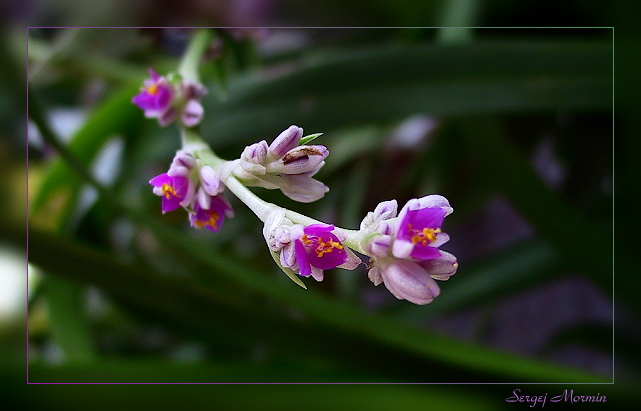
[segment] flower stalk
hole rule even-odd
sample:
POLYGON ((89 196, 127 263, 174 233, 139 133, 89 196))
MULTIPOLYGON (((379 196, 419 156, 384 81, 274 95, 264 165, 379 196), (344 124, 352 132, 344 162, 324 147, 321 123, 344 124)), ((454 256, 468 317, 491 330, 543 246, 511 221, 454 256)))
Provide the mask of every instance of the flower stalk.
POLYGON ((330 151, 324 145, 310 145, 321 133, 303 136, 303 129, 295 125, 288 127, 269 144, 264 140, 245 147, 238 159, 227 161, 218 157, 200 135, 198 125, 204 114, 200 99, 206 92, 198 77, 198 65, 212 38, 211 30, 200 29, 194 35, 181 62, 178 75, 160 76, 152 70, 142 89, 132 102, 144 110, 147 117, 157 119, 162 127, 176 120, 180 128, 181 148, 176 154, 168 171, 150 179, 154 194, 161 197, 161 209, 164 214, 182 208, 187 212, 190 226, 218 233, 226 218, 232 218, 234 213, 223 192, 227 189, 249 208, 263 224, 263 234, 271 255, 281 270, 299 286, 306 288, 299 277, 311 277, 318 281, 324 280, 324 270, 335 268, 353 270, 363 263, 354 251, 370 257, 368 277, 376 286, 383 283, 394 296, 418 304, 428 304, 441 293, 435 280, 446 280, 458 270, 457 257, 438 248, 450 239, 442 229, 443 219, 453 211, 447 199, 437 194, 409 200, 398 213, 396 200, 382 202, 362 220, 359 230, 344 229, 265 201, 247 187, 277 189, 292 200, 307 203, 321 199, 330 188, 313 177, 324 165, 330 151))
POLYGON ((179 66, 178 72, 184 79, 199 83, 200 83, 200 77, 198 71, 199 64, 204 54, 214 38, 212 30, 207 28, 199 28, 192 37, 190 42, 179 66))

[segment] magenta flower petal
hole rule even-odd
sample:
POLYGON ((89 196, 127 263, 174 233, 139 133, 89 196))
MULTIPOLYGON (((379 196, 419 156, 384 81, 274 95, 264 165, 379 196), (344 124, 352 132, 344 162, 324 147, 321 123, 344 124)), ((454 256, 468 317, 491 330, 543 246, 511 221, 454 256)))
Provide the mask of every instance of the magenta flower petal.
POLYGON ((342 244, 336 236, 331 232, 335 227, 331 225, 319 224, 316 224, 305 227, 303 236, 300 241, 304 244, 307 254, 307 259, 312 266, 322 269, 328 269, 336 267, 344 263, 348 260, 348 255, 342 244))
POLYGON ((216 232, 219 231, 223 224, 226 216, 228 215, 231 208, 225 200, 218 196, 214 197, 211 197, 209 210, 202 207, 198 201, 194 206, 194 213, 189 215, 190 225, 193 227, 200 229, 204 228, 212 232, 216 232))
POLYGON ((186 178, 178 176, 172 177, 165 173, 151 179, 149 183, 155 187, 160 188, 159 193, 162 197, 162 201, 161 208, 163 213, 165 213, 179 209, 186 193, 184 186, 186 178))
POLYGON ((173 87, 161 77, 145 81, 145 86, 142 88, 140 93, 132 98, 132 102, 145 112, 146 115, 153 117, 157 117, 159 113, 163 112, 169 108, 174 95, 173 87))
POLYGON ((148 182, 155 187, 162 187, 163 184, 172 184, 172 180, 171 177, 169 177, 167 173, 163 173, 163 174, 157 176, 153 178, 148 182))
POLYGON ((425 228, 436 229, 440 229, 446 214, 444 210, 440 208, 425 208, 423 209, 407 211, 404 217, 400 222, 398 227, 399 231, 397 235, 400 238, 408 239, 419 231, 425 228))
POLYGON ((411 257, 420 260, 428 260, 437 258, 441 255, 439 250, 435 247, 428 246, 424 246, 418 243, 414 248, 410 254, 411 257))
POLYGON ((311 275, 311 269, 310 264, 307 258, 307 251, 305 245, 299 240, 295 240, 295 251, 296 259, 300 272, 300 276, 307 276, 311 275))
POLYGON ((309 235, 313 235, 317 236, 322 235, 326 233, 330 233, 335 229, 335 225, 321 224, 314 224, 308 226, 304 228, 304 233, 309 235))
POLYGON ((437 258, 441 255, 436 247, 447 241, 449 237, 441 233, 441 228, 444 219, 447 214, 447 210, 442 207, 430 207, 415 209, 409 209, 409 207, 403 210, 397 226, 396 239, 393 249, 393 254, 399 258, 405 258, 410 257, 420 260, 427 260, 437 258))

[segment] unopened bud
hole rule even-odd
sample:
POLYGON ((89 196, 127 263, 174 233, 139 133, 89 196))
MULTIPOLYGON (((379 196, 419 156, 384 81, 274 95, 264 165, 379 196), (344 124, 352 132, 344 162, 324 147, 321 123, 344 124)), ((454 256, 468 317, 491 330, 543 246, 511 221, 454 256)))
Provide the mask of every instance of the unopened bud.
POLYGON ((289 151, 294 148, 298 145, 303 134, 303 129, 294 125, 292 125, 287 129, 280 133, 280 134, 272 143, 269 147, 269 151, 270 155, 274 160, 282 157, 289 151))

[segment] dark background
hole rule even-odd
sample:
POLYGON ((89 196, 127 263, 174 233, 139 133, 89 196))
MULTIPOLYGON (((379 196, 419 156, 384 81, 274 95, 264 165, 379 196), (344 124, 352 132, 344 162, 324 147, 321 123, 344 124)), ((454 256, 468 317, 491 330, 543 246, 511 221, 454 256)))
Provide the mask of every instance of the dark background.
MULTIPOLYGON (((275 295, 239 285, 201 261, 194 262, 137 225, 125 245, 115 241, 113 231, 124 219, 99 200, 81 214, 76 211, 31 211, 30 255, 46 270, 30 299, 30 381, 259 382, 575 382, 563 374, 567 369, 605 381, 612 381, 612 270, 613 176, 612 29, 480 28, 456 32, 439 29, 279 29, 230 35, 230 31, 219 32, 225 42, 215 60, 202 68, 212 90, 204 104, 208 115, 202 131, 219 155, 235 158, 245 145, 262 138, 270 140, 291 123, 304 127, 307 133, 326 132, 321 141, 332 154, 319 178, 332 189, 325 198, 310 206, 293 204, 276 192, 255 191, 268 200, 352 229, 380 201, 395 197, 400 201, 434 192, 448 196, 455 210, 445 226, 453 238, 445 248, 458 256, 462 266, 434 303, 421 308, 394 299, 382 286, 374 288, 363 271, 328 273, 324 282, 300 291, 273 267, 261 242, 259 222, 236 202, 237 217, 214 237, 186 229, 184 214, 159 216, 157 199, 148 192, 146 181, 166 166, 178 144, 176 130, 162 130, 125 105, 127 86, 135 92, 149 65, 168 71, 174 68, 188 32, 181 30, 89 30, 31 29, 32 42, 56 53, 43 63, 30 53, 30 66, 43 65, 31 84, 48 112, 60 108, 95 113, 111 101, 127 159, 115 174, 114 189, 177 236, 194 237, 210 253, 222 253, 240 277, 247 268, 279 285, 275 295), (527 364, 560 366, 560 370, 525 376, 494 365, 482 367, 450 360, 373 338, 359 326, 341 326, 316 311, 329 307, 339 315, 381 317, 427 333, 430 341, 462 341, 460 358, 480 347, 522 357, 527 364), (436 126, 411 145, 393 138, 407 118, 436 126), (173 310, 167 300, 153 303, 154 292, 173 287, 174 276, 187 277, 185 294, 173 310), (89 260, 54 259, 63 250, 79 251, 89 260), (220 293, 192 299, 205 286, 220 293), (108 255, 114 256, 113 266, 96 267, 108 255), (223 67, 226 80, 216 77, 216 63, 223 67), (306 294, 313 294, 314 307, 306 306, 306 294), (218 100, 222 89, 227 86, 227 100, 218 100), (147 281, 162 280, 149 290, 147 281), (290 301, 286 293, 303 294, 290 301)), ((335 1, 306 10, 288 3, 274 3, 248 25, 343 25, 606 26, 614 11, 579 2, 565 4, 488 2, 470 3, 472 12, 448 12, 440 4, 376 3, 349 9, 335 1)), ((127 11, 133 25, 239 25, 227 11, 210 12, 166 1, 163 12, 127 11)), ((34 199, 56 167, 55 152, 46 146, 29 146, 29 185, 34 199)), ((622 299, 614 334, 622 347, 635 345, 633 299, 622 299)), ((42 10, 25 14, 36 25, 61 25, 73 22, 67 10, 42 10)), ((436 393, 422 389, 392 393, 390 398, 428 398, 436 393)), ((616 373, 634 374, 634 356, 615 361, 616 373)), ((69 168, 60 181, 81 183, 69 168)), ((112 135, 94 136, 94 151, 112 135)), ((109 24, 106 12, 91 25, 109 24)), ((7 114, 7 123, 19 130, 22 125, 7 114)), ((474 390, 461 401, 481 399, 474 390)), ((511 394, 512 386, 505 387, 501 402, 511 394)), ((24 157, 18 141, 14 158, 24 157)), ((14 244, 21 237, 9 228, 14 244)))

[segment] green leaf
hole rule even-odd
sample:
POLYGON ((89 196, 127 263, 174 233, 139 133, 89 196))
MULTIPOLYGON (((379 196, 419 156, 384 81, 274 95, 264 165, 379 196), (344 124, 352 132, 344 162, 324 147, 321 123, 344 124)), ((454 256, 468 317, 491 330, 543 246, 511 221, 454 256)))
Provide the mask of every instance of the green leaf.
POLYGON ((283 267, 280 261, 279 257, 274 251, 270 250, 270 253, 273 259, 280 269, 295 283, 304 289, 308 289, 307 288, 300 278, 294 273, 291 269, 283 267))
POLYGON ((51 326, 54 338, 59 345, 63 355, 63 362, 68 363, 81 363, 95 360, 95 354, 87 316, 85 287, 58 277, 47 277, 45 287, 51 326))
POLYGON ((301 138, 299 145, 306 145, 320 136, 324 134, 322 133, 315 133, 301 138))
MULTIPOLYGON (((454 368, 480 371, 502 378, 534 382, 607 382, 607 377, 594 375, 545 362, 500 352, 458 341, 402 324, 397 319, 365 312, 344 303, 326 298, 312 292, 298 293, 277 284, 261 275, 254 274, 252 268, 230 261, 220 254, 214 254, 205 246, 182 236, 168 234, 173 230, 162 230, 168 232, 158 239, 171 242, 173 248, 202 263, 210 266, 210 270, 235 281, 251 292, 264 295, 300 311, 324 331, 328 344, 339 337, 344 345, 340 352, 332 351, 335 356, 347 355, 348 359, 367 358, 387 346, 396 359, 408 355, 416 360, 430 358, 454 368)), ((29 230, 31 261, 48 269, 81 281, 88 281, 106 287, 110 291, 155 310, 185 324, 190 324, 201 332, 212 332, 212 338, 220 338, 220 334, 211 330, 211 312, 217 312, 218 319, 230 318, 224 324, 244 336, 254 334, 259 327, 265 338, 290 342, 292 333, 308 333, 309 329, 296 322, 288 323, 286 318, 275 318, 260 310, 251 312, 238 295, 169 276, 154 276, 147 272, 140 272, 126 266, 107 255, 35 230, 29 230), (288 332, 283 334, 282 326, 287 326, 288 332), (269 324, 274 320, 278 326, 269 324)), ((319 341, 316 349, 332 349, 319 341)), ((431 375, 427 380, 442 381, 438 375, 431 375)), ((383 356, 378 360, 382 365, 388 359, 383 356)), ((19 240, 19 230, 15 237, 19 240)))
MULTIPOLYGON (((94 111, 86 122, 73 137, 68 145, 69 150, 87 166, 91 163, 102 146, 113 136, 133 128, 136 122, 140 121, 144 118, 139 111, 131 102, 131 98, 137 93, 138 87, 128 86, 114 94, 94 111)), ((71 167, 61 159, 56 159, 51 165, 43 181, 40 189, 30 209, 31 214, 37 213, 50 201, 63 192, 71 201, 80 191, 82 183, 77 173, 73 171, 71 167)))
POLYGON ((223 102, 207 96, 204 104, 208 113, 203 122, 203 135, 208 136, 213 143, 226 144, 259 140, 282 129, 284 122, 327 131, 337 128, 399 119, 421 112, 433 115, 454 115, 474 113, 518 112, 547 110, 610 109, 612 105, 612 43, 580 41, 556 42, 525 41, 507 42, 476 42, 470 45, 393 47, 339 51, 313 54, 299 62, 300 69, 267 78, 253 73, 230 81, 229 98, 223 102))

